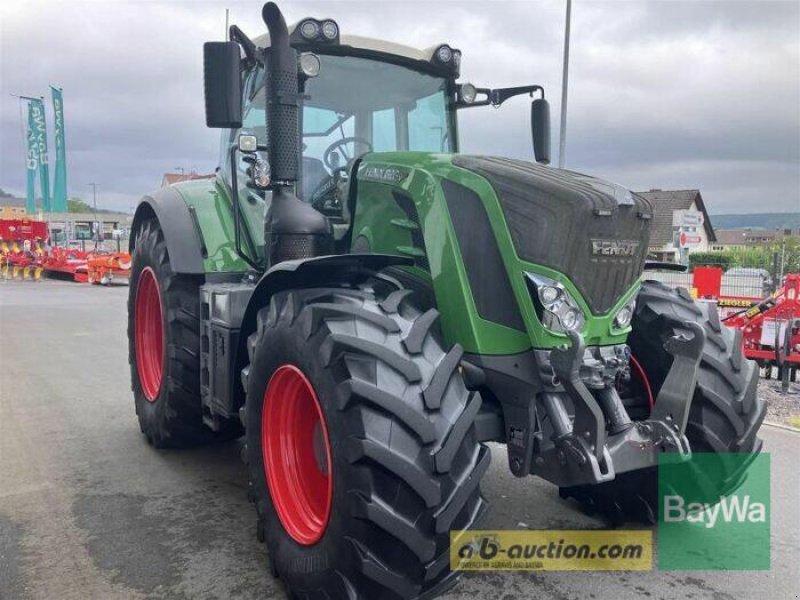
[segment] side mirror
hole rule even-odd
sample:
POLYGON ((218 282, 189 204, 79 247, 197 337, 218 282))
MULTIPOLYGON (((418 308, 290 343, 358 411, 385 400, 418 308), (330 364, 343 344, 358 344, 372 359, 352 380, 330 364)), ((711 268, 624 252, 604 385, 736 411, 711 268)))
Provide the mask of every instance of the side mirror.
POLYGON ((237 129, 242 125, 241 68, 240 46, 234 42, 206 42, 203 47, 204 61, 204 83, 206 118, 207 127, 237 129))
POLYGON ((531 123, 533 144, 535 160, 542 164, 549 164, 551 159, 550 111, 548 102, 544 98, 533 100, 531 107, 531 123))

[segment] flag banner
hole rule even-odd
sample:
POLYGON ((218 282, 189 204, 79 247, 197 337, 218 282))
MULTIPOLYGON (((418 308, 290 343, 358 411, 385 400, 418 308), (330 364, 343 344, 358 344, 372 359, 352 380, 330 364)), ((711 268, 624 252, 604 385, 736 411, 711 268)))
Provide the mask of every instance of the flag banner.
POLYGON ((28 118, 26 136, 27 141, 26 158, 27 183, 26 190, 26 212, 30 215, 34 215, 36 211, 35 190, 35 180, 38 167, 38 149, 34 127, 34 117, 33 102, 28 101, 28 118))
POLYGON ((67 212, 67 187, 66 183, 67 179, 64 120, 63 97, 61 88, 51 87, 54 116, 55 164, 54 171, 54 182, 52 207, 54 212, 67 212))
POLYGON ((46 124, 44 102, 42 99, 37 99, 30 102, 32 112, 31 117, 31 122, 32 132, 38 152, 38 162, 42 203, 42 208, 44 212, 51 212, 48 158, 48 154, 46 124))

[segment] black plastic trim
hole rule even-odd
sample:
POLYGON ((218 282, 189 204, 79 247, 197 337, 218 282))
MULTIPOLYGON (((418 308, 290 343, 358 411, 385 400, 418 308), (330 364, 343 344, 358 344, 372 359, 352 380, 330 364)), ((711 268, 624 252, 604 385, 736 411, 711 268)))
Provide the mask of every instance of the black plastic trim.
POLYGON ((415 265, 426 271, 430 271, 430 267, 419 215, 415 204, 412 197, 407 194, 392 190, 392 194, 397 204, 401 209, 409 220, 418 226, 416 229, 410 231, 412 245, 416 248, 425 252, 425 256, 415 258, 415 265))
POLYGON ((297 44, 293 46, 299 50, 312 50, 319 55, 347 56, 370 59, 385 63, 393 64, 406 67, 426 74, 447 79, 455 80, 459 74, 457 70, 444 67, 432 62, 404 57, 388 53, 345 45, 337 45, 297 44))
POLYGON ((171 268, 175 273, 194 274, 205 274, 203 253, 204 241, 195 224, 190 210, 180 193, 175 188, 167 186, 143 198, 137 208, 132 223, 128 251, 133 252, 137 233, 143 222, 153 217, 157 218, 162 230, 169 255, 171 268))
POLYGON ((205 259, 208 257, 208 253, 207 248, 200 224, 197 216, 196 209, 193 205, 188 205, 188 209, 194 226, 197 233, 200 244, 200 251, 203 258, 205 259))
POLYGON ((483 318, 523 332, 525 328, 519 309, 496 239, 480 196, 471 189, 448 180, 443 180, 441 184, 460 249, 462 258, 478 313, 483 318))

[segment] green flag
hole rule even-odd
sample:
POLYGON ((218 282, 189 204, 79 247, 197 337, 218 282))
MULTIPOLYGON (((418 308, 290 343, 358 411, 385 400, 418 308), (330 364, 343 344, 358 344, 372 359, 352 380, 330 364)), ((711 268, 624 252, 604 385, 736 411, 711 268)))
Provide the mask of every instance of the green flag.
POLYGON ((42 197, 42 209, 46 212, 51 212, 49 178, 48 155, 45 112, 43 99, 30 100, 30 106, 32 111, 31 118, 31 124, 32 132, 38 153, 38 161, 41 193, 42 197))
POLYGON ((51 86, 54 116, 55 163, 53 197, 53 212, 66 212, 67 208, 66 162, 64 116, 62 89, 51 86))
POLYGON ((39 162, 38 157, 38 147, 37 147, 33 116, 33 102, 29 101, 28 106, 27 140, 26 159, 27 182, 26 193, 26 210, 29 215, 33 215, 36 211, 35 194, 35 180, 39 162))

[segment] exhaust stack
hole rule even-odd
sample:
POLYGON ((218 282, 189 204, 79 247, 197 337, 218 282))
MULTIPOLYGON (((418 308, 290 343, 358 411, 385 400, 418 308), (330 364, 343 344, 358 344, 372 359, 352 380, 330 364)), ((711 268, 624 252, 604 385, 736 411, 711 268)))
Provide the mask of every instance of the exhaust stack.
POLYGON ((298 178, 298 92, 297 59, 295 50, 290 46, 288 29, 284 18, 278 6, 272 2, 267 2, 262 9, 262 17, 268 29, 270 37, 270 48, 268 53, 267 108, 267 123, 269 154, 273 179, 277 182, 296 182, 298 178))
POLYGON ((293 191, 298 178, 299 154, 299 92, 297 70, 297 54, 289 42, 289 34, 285 19, 275 2, 267 2, 262 9, 262 16, 270 34, 270 47, 268 51, 267 104, 266 112, 269 155, 272 177, 272 196, 270 208, 265 217, 265 241, 269 250, 269 266, 287 260, 308 258, 333 253, 333 238, 331 226, 327 218, 308 204, 298 199, 293 191))

